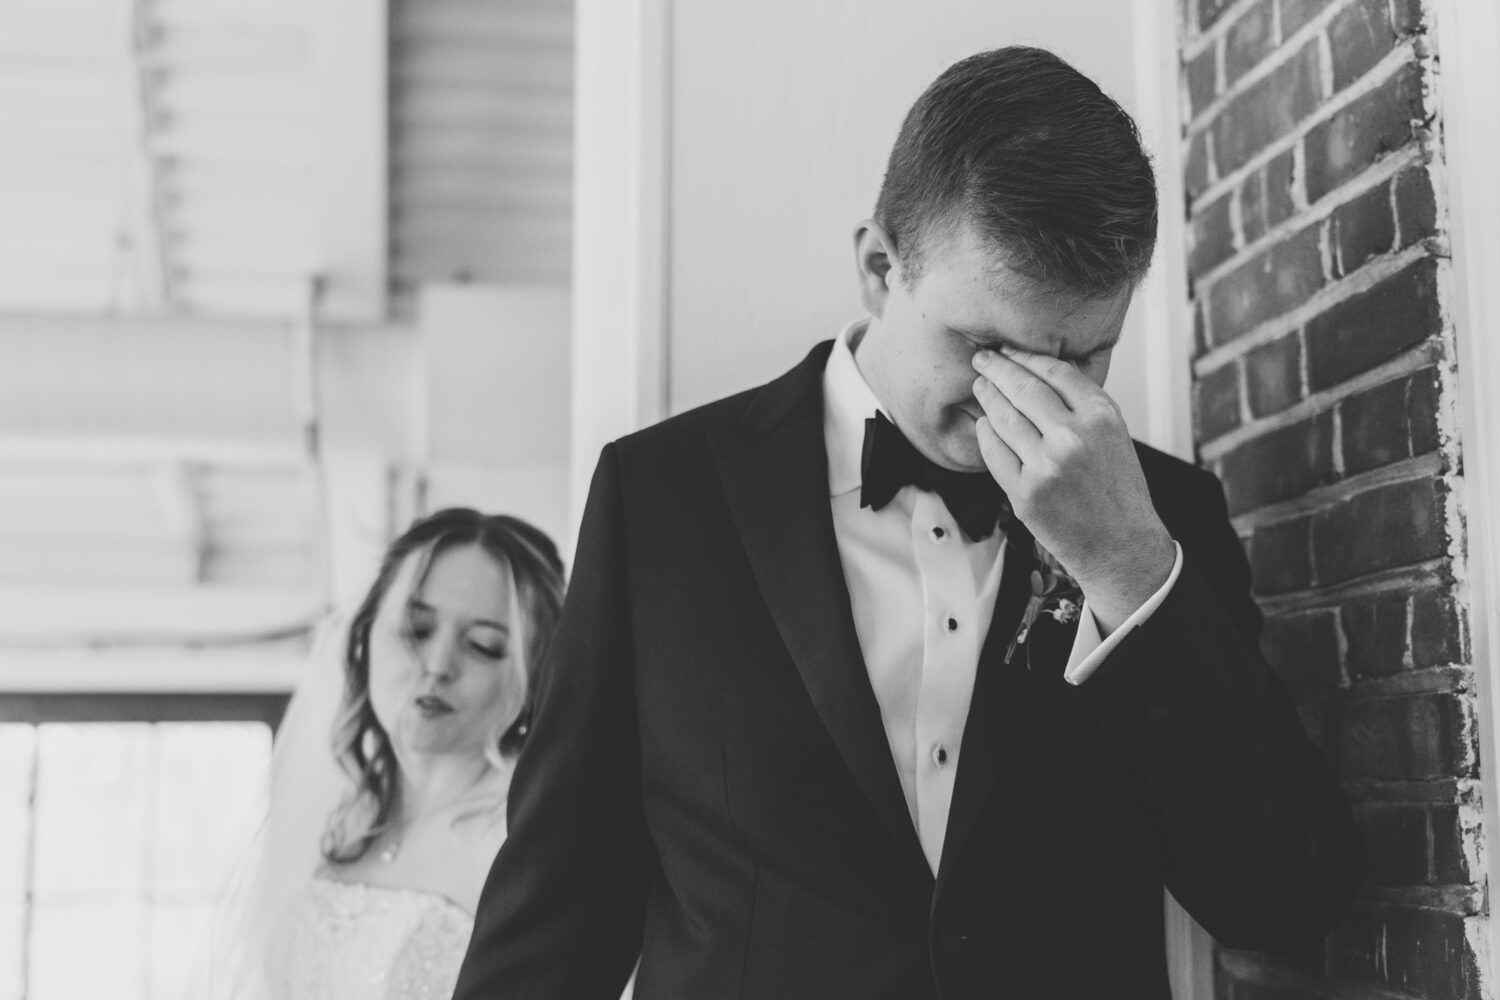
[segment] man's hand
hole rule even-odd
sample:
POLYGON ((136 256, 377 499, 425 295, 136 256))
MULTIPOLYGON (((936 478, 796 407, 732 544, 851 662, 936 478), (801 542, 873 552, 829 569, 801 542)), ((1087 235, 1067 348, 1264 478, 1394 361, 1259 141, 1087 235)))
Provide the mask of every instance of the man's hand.
POLYGON ((1114 400, 1073 366, 1054 357, 1006 348, 1003 354, 981 350, 972 361, 979 374, 973 391, 987 416, 976 421, 977 439, 987 468, 1006 493, 1018 517, 1079 583, 1103 634, 1111 633, 1166 582, 1176 558, 1172 538, 1156 513, 1126 425, 1114 400))

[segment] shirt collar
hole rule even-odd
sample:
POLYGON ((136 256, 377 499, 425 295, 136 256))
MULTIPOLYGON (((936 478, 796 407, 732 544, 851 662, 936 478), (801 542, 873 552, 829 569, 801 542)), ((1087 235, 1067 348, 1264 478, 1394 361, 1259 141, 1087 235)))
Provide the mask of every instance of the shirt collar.
POLYGON ((882 408, 856 364, 853 349, 868 326, 868 317, 848 323, 836 337, 823 377, 825 441, 828 459, 830 497, 836 497, 860 487, 862 483, 862 462, 865 421, 882 408))

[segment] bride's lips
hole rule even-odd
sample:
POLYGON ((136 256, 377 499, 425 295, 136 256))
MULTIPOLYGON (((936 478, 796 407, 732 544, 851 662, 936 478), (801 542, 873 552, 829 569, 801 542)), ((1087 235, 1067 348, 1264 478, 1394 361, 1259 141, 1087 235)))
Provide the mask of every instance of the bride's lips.
POLYGON ((415 699, 414 703, 421 714, 430 718, 454 712, 453 706, 440 697, 433 695, 423 695, 415 699))

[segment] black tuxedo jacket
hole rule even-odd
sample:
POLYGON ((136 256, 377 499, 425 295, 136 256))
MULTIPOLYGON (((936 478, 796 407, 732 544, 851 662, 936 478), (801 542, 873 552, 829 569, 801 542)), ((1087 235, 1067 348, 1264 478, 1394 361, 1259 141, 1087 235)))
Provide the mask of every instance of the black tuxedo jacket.
POLYGON ((930 873, 904 799, 858 644, 831 523, 820 382, 829 343, 775 382, 668 420, 606 447, 593 480, 566 605, 538 686, 533 732, 513 776, 509 835, 484 889, 455 1000, 615 1000, 639 955, 637 1000, 911 1000, 915 998, 1168 998, 1163 932, 1164 884, 1222 944, 1263 950, 1315 946, 1341 913, 1351 889, 1351 811, 1257 648, 1261 618, 1249 595, 1249 571, 1214 477, 1142 445, 1139 454, 1159 513, 1185 552, 1182 574, 1162 606, 1078 688, 1061 677, 1075 629, 1044 616, 1032 633, 1030 663, 1001 661, 1030 589, 1020 559, 1008 558, 967 721, 940 870, 930 873))

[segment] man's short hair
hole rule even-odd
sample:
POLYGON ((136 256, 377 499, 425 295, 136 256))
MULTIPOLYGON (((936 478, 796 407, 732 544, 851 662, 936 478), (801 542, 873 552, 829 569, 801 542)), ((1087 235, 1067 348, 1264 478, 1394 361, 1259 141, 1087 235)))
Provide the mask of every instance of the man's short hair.
POLYGON ((997 263, 1034 280, 1090 296, 1110 294, 1135 283, 1146 273, 1155 244, 1157 205, 1154 175, 1132 118, 1092 81, 1050 51, 1014 45, 977 54, 950 66, 919 98, 905 118, 889 160, 875 212, 901 259, 906 282, 914 284, 920 275, 924 252, 967 222, 995 250, 997 263))

